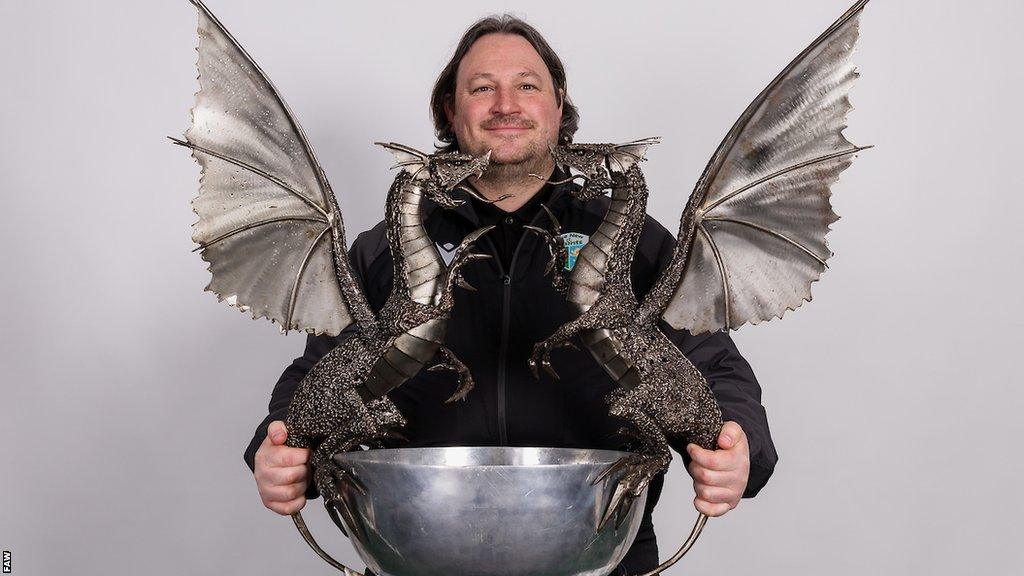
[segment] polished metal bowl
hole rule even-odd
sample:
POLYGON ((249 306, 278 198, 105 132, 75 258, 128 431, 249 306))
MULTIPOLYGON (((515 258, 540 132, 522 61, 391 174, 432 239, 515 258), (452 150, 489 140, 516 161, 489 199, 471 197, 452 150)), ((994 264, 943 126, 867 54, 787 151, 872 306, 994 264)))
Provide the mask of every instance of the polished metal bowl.
POLYGON ((452 447, 374 450, 337 454, 334 460, 358 481, 338 488, 347 513, 341 514, 356 552, 372 571, 382 576, 596 576, 608 574, 619 564, 638 532, 647 493, 636 501, 618 530, 611 521, 600 533, 596 531, 617 479, 614 475, 593 486, 592 481, 609 465, 627 453, 602 450, 500 447, 452 447))

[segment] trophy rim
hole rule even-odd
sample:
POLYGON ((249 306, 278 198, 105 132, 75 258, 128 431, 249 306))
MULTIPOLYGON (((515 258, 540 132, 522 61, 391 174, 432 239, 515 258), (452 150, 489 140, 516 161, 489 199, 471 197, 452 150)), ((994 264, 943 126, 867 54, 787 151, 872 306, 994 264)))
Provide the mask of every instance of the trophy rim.
POLYGON ((337 464, 355 463, 379 465, 414 466, 428 468, 532 468, 583 465, 611 464, 633 453, 626 451, 609 449, 530 446, 432 446, 428 447, 405 447, 372 449, 337 453, 332 457, 337 464))

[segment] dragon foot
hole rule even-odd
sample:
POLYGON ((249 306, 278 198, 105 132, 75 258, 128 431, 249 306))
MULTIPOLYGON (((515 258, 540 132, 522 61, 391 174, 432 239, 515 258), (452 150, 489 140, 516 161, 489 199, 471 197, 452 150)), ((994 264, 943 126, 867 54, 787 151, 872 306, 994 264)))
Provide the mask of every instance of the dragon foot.
POLYGON ((323 504, 341 531, 349 537, 349 530, 357 530, 355 536, 365 543, 367 535, 360 530, 361 523, 357 522, 354 514, 348 503, 344 494, 348 489, 358 492, 362 495, 366 496, 366 488, 360 480, 336 464, 331 457, 315 468, 314 480, 323 498, 323 504))
POLYGON ((578 347, 568 340, 552 343, 549 339, 535 345, 531 356, 528 363, 534 377, 539 379, 539 368, 543 368, 553 380, 557 380, 560 378, 551 365, 550 356, 551 351, 557 348, 567 347, 579 351, 578 347))
POLYGON ((462 274, 462 267, 472 261, 488 259, 492 257, 488 254, 478 253, 469 251, 470 246, 474 244, 481 236, 495 227, 493 226, 487 226, 476 230, 467 235, 455 250, 452 260, 448 267, 447 292, 449 295, 454 285, 472 291, 477 290, 465 280, 462 274))
POLYGON ((623 472, 617 483, 598 527, 599 533, 614 517, 616 531, 620 526, 627 516, 636 498, 640 497, 648 486, 654 475, 668 468, 669 459, 663 456, 632 454, 620 459, 606 468, 593 480, 592 484, 596 484, 607 479, 618 472, 623 472))
POLYGON ((564 295, 568 287, 568 279, 560 264, 568 260, 568 250, 560 235, 562 231, 561 225, 555 216, 545 204, 540 205, 546 213, 551 224, 551 230, 529 225, 523 227, 528 230, 540 236, 548 247, 550 258, 545 268, 544 275, 549 276, 554 275, 552 282, 556 290, 564 295))
POLYGON ((451 351, 444 347, 440 347, 438 352, 444 357, 443 361, 429 368, 428 371, 450 370, 456 372, 459 377, 459 385, 454 394, 444 401, 450 403, 459 400, 464 400, 468 394, 474 387, 475 383, 467 366, 460 361, 451 351))

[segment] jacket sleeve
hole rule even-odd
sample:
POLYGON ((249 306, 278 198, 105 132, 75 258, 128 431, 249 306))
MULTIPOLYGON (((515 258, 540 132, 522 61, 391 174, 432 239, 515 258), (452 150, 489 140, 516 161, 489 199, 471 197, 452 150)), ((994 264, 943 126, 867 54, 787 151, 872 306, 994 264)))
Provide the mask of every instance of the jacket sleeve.
MULTIPOLYGON (((325 335, 308 337, 303 355, 295 360, 283 372, 274 388, 270 398, 268 414, 259 425, 243 456, 245 462, 253 472, 255 453, 266 437, 269 424, 276 420, 285 420, 292 399, 300 382, 314 365, 341 342, 356 332, 358 328, 353 323, 336 337, 325 335)), ((353 274, 365 292, 370 307, 377 312, 383 305, 383 301, 390 289, 383 286, 381 280, 390 282, 390 277, 380 273, 379 268, 390 266, 390 258, 380 258, 386 249, 383 222, 371 230, 359 235, 351 247, 349 254, 353 274)), ((315 488, 310 482, 310 488, 306 497, 316 498, 315 488)))
MULTIPOLYGON (((686 331, 675 330, 666 323, 661 321, 660 328, 707 379, 721 409, 724 421, 736 421, 747 435, 750 453, 750 469, 747 486, 743 496, 747 498, 754 497, 767 482, 773 471, 778 458, 771 436, 765 411, 761 403, 761 389, 750 366, 741 355, 730 336, 722 331, 694 336, 686 331)), ((654 220, 649 217, 639 244, 632 274, 635 290, 640 294, 646 294, 671 259, 676 239, 654 220)), ((672 443, 672 447, 689 463, 689 458, 682 444, 672 443)))

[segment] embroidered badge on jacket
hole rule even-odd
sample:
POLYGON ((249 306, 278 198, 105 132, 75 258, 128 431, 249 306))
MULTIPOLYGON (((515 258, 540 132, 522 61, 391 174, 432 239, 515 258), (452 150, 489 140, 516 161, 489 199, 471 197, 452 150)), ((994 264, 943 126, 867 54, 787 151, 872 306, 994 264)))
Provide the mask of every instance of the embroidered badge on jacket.
POLYGON ((575 265, 580 249, 589 241, 589 236, 580 233, 570 232, 559 235, 567 250, 567 258, 564 266, 566 271, 571 271, 575 265))

